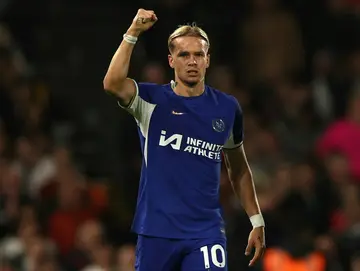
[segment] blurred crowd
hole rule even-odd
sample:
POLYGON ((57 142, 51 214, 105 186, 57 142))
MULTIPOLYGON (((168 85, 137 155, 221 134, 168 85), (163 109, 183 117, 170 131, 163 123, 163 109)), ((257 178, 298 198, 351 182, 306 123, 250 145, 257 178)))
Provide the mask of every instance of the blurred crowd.
MULTIPOLYGON (((55 144, 50 131, 55 118, 51 118, 51 107, 49 90, 38 78, 34 77, 24 56, 7 28, 0 26, 0 105, 1 119, 0 126, 0 271, 28 271, 72 270, 77 271, 113 270, 124 271, 134 270, 134 243, 132 238, 120 236, 122 228, 112 224, 112 218, 109 211, 109 187, 105 180, 92 180, 81 172, 73 160, 71 147, 61 144, 55 144), (119 236, 112 240, 107 240, 112 236, 106 235, 114 229, 119 236)), ((125 224, 126 232, 129 224, 125 224)))
MULTIPOLYGON (((211 40, 211 66, 207 75, 207 83, 237 97, 244 111, 245 149, 253 172, 260 204, 265 217, 268 248, 263 260, 255 269, 265 271, 360 271, 360 0, 295 1, 249 0, 239 3, 229 0, 218 3, 184 0, 146 0, 120 4, 115 1, 85 1, 55 0, 30 4, 24 0, 9 0, 0 10, 0 271, 88 271, 105 270, 133 271, 136 237, 129 232, 135 206, 141 158, 135 123, 130 116, 116 108, 116 102, 103 93, 101 83, 111 57, 138 7, 153 8, 160 19, 153 29, 142 36, 134 53, 131 76, 139 80, 164 84, 173 78, 166 62, 166 37, 179 23, 196 21, 207 31, 211 40), (109 39, 98 43, 96 36, 109 39)), ((246 270, 249 259, 243 256, 250 227, 249 220, 234 195, 224 168, 221 177, 221 201, 227 226, 229 270, 246 270)))

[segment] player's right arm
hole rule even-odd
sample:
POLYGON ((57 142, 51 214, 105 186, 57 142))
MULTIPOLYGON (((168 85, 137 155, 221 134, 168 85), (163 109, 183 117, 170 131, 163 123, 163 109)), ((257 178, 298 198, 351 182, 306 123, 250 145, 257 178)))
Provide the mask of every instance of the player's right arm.
POLYGON ((124 38, 114 55, 111 61, 104 79, 103 84, 104 90, 108 93, 116 97, 122 106, 129 106, 136 94, 137 89, 136 84, 132 79, 128 78, 128 74, 131 56, 137 39, 141 33, 149 29, 157 20, 157 18, 153 10, 149 10, 139 9, 132 23, 126 33, 128 38, 124 38))

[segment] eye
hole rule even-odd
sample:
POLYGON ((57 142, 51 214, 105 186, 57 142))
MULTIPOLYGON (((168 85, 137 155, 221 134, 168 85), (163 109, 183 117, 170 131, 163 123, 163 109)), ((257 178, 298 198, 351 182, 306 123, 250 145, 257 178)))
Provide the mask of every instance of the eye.
POLYGON ((177 55, 180 57, 185 57, 189 56, 189 53, 187 52, 181 52, 177 55))

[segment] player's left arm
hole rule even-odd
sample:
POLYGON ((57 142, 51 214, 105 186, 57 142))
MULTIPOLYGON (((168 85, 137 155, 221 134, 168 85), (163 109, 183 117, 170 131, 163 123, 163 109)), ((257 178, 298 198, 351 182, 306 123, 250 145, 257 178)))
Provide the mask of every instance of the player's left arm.
POLYGON ((237 104, 233 126, 228 140, 224 146, 224 152, 225 164, 227 168, 229 177, 235 193, 240 200, 241 203, 251 221, 253 228, 249 236, 248 244, 246 248, 245 254, 249 256, 255 246, 255 253, 249 264, 252 267, 262 256, 265 250, 265 231, 264 229, 265 225, 258 202, 257 196, 252 174, 245 152, 243 144, 243 127, 242 112, 240 106, 237 104))
POLYGON ((253 228, 249 236, 248 244, 245 251, 245 255, 250 255, 254 247, 256 248, 254 256, 248 265, 252 266, 261 258, 265 250, 265 231, 264 229, 265 225, 258 202, 254 183, 250 167, 247 160, 243 145, 240 146, 234 149, 228 149, 224 150, 225 162, 228 171, 229 177, 235 193, 240 200, 241 203, 251 221, 253 228))

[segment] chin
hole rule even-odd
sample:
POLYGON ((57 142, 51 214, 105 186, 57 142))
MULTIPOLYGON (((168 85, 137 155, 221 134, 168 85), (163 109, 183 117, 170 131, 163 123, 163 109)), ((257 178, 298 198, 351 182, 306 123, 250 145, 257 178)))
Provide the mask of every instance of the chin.
POLYGON ((186 78, 188 79, 182 80, 184 84, 188 86, 189 87, 194 87, 202 81, 197 78, 190 78, 192 79, 186 78))

